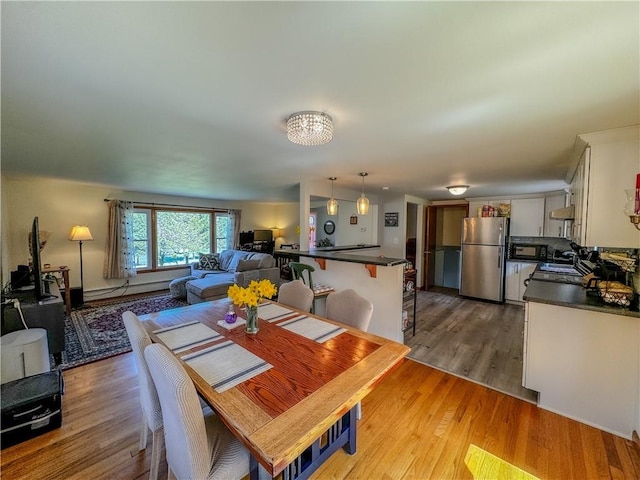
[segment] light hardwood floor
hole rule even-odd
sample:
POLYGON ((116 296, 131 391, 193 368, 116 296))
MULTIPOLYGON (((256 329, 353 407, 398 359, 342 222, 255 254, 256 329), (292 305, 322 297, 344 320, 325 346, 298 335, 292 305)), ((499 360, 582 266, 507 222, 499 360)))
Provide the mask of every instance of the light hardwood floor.
MULTIPOLYGON (((495 467, 491 454, 507 464, 504 478, 515 478, 517 472, 508 468, 518 468, 541 479, 640 479, 640 452, 632 442, 540 409, 529 403, 407 359, 363 400, 363 417, 359 424, 357 453, 351 457, 341 450, 333 455, 312 478, 316 479, 472 479, 472 462, 464 458, 479 459, 484 468, 495 467)), ((129 353, 63 372, 67 391, 63 398, 63 424, 61 428, 1 451, 0 471, 3 479, 148 479, 150 451, 136 453, 140 412, 134 357, 129 353)), ((166 478, 166 462, 162 462, 159 478, 166 478)), ((478 474, 474 478, 497 478, 495 474, 478 474)))
POLYGON ((522 372, 524 309, 522 305, 500 304, 464 298, 458 295, 457 290, 445 288, 435 288, 427 292, 419 291, 417 298, 417 314, 416 335, 412 336, 410 331, 405 332, 405 344, 413 348, 410 357, 427 365, 453 373, 529 401, 537 402, 537 392, 522 387, 522 372))

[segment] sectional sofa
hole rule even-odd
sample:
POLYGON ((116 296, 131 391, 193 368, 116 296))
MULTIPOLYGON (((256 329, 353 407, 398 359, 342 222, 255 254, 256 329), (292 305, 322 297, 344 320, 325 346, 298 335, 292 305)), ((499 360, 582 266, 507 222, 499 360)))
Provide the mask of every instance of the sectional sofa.
POLYGON ((268 279, 278 287, 280 280, 280 271, 273 256, 269 254, 237 250, 226 250, 218 254, 204 254, 200 256, 200 260, 191 264, 191 276, 196 278, 186 282, 187 302, 191 304, 223 298, 227 296, 228 287, 235 284, 245 287, 253 280, 268 279))

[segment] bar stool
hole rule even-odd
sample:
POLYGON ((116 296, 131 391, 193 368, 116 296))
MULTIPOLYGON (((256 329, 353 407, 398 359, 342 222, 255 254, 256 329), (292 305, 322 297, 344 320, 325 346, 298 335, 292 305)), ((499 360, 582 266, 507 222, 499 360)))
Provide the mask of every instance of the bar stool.
POLYGON ((317 298, 325 297, 334 291, 334 289, 325 285, 313 284, 312 273, 316 270, 310 265, 297 262, 289 262, 289 266, 291 270, 294 280, 300 279, 313 291, 314 297, 311 309, 311 313, 315 313, 315 302, 317 298), (305 271, 306 273, 306 279, 305 276, 305 271))

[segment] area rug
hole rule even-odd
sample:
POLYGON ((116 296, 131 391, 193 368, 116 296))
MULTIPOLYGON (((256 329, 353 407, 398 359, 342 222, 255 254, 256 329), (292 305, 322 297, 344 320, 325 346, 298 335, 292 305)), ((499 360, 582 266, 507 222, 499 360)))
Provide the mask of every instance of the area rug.
POLYGON ((75 367, 130 351, 132 351, 122 319, 122 313, 128 310, 139 315, 180 307, 187 305, 186 300, 174 299, 167 293, 132 299, 113 299, 72 311, 70 316, 65 316, 65 350, 62 355, 62 362, 59 367, 63 370, 75 367))

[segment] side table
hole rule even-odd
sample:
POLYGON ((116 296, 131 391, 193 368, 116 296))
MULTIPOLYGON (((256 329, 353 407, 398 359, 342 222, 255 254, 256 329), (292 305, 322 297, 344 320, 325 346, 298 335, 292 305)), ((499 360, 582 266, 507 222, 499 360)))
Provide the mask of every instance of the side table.
POLYGON ((70 269, 67 267, 60 267, 56 268, 51 267, 47 268, 43 268, 42 273, 62 273, 63 280, 65 291, 65 310, 67 315, 71 315, 71 295, 69 277, 69 273, 70 269))

